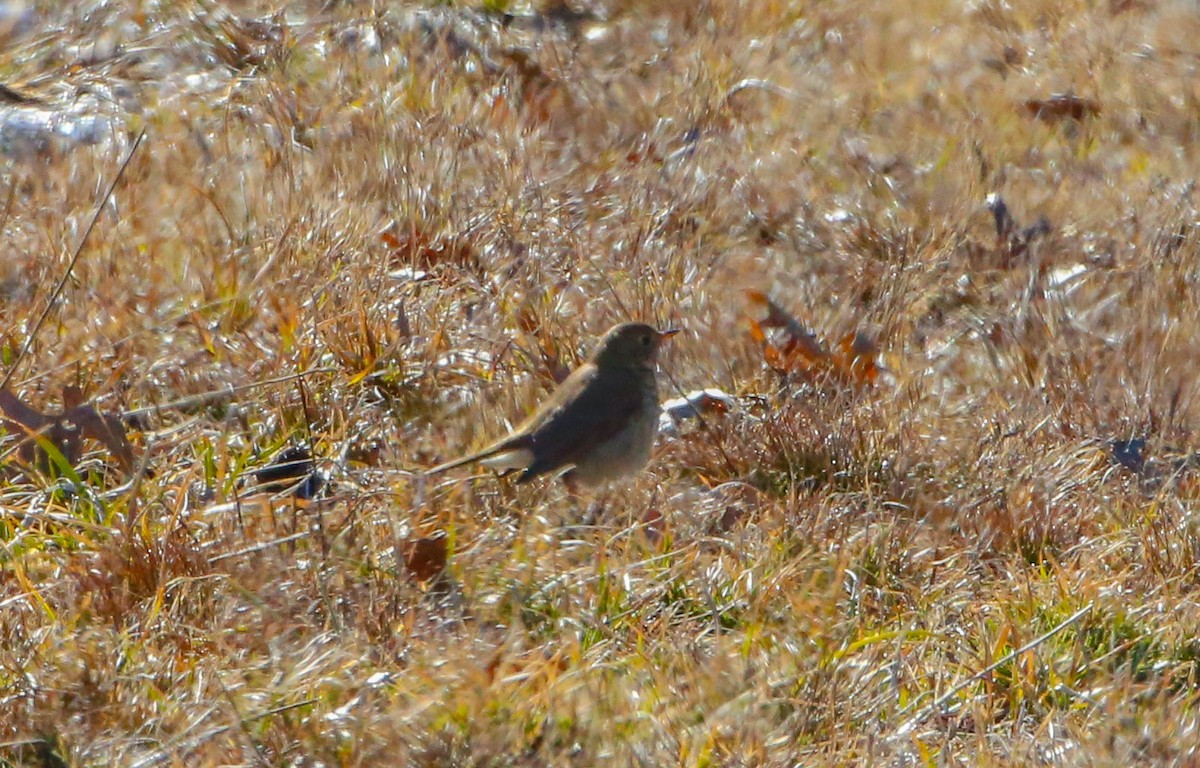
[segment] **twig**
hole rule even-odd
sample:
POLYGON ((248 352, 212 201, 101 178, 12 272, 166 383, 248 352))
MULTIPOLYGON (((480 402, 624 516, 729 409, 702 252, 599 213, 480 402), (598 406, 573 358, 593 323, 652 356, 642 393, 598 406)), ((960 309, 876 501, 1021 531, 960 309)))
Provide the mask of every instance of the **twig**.
POLYGON ((263 551, 272 547, 278 546, 305 538, 310 535, 310 531, 301 531, 237 550, 220 554, 209 558, 207 564, 213 565, 224 560, 263 551))
POLYGON ((285 244, 296 222, 296 217, 293 217, 288 223, 265 262, 256 273, 249 284, 247 290, 247 294, 252 294, 261 284, 277 262, 285 244))
POLYGON ((103 197, 100 201, 73 254, 64 272, 51 294, 43 312, 29 333, 22 348, 0 382, 0 389, 6 388, 30 349, 39 331, 45 323, 56 304, 82 254, 83 249, 101 214, 114 192, 116 186, 124 174, 136 151, 145 137, 147 129, 143 128, 130 149, 103 197))
MULTIPOLYGON (((897 731, 897 735, 902 736, 907 734, 926 717, 960 692, 1016 657, 1037 647, 1076 622, 1092 610, 1094 603, 1090 602, 1082 608, 1044 634, 1007 654, 944 693, 923 709, 903 723, 897 731)), ((898 714, 904 715, 913 707, 912 703, 898 714)))
POLYGON ((9 187, 9 193, 6 200, 3 216, 0 220, 0 234, 2 234, 7 225, 13 206, 15 199, 15 193, 19 180, 15 174, 9 187))
POLYGON ((214 680, 220 688, 228 706, 234 715, 237 731, 251 747, 260 764, 266 766, 270 765, 264 746, 251 732, 248 727, 249 720, 243 717, 228 688, 224 683, 219 675, 214 675, 214 680))
POLYGON ((261 387, 284 383, 315 374, 336 372, 340 369, 333 367, 323 367, 310 369, 271 379, 205 392, 157 405, 124 411, 120 414, 123 419, 131 419, 150 414, 159 415, 162 411, 177 410, 212 403, 231 398, 239 393, 261 387))

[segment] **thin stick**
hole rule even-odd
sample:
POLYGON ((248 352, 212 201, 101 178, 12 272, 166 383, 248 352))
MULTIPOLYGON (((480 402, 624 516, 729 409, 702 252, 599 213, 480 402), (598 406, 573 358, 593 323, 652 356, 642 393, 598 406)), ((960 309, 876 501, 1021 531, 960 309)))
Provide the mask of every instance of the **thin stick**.
POLYGON ((301 531, 237 550, 220 554, 207 559, 207 564, 212 565, 228 559, 261 552, 273 547, 279 546, 305 538, 310 535, 310 531, 301 531))
POLYGON ((14 175, 9 188, 9 193, 7 197, 3 216, 0 220, 0 234, 6 228, 13 206, 15 199, 15 194, 16 188, 20 180, 14 175))
POLYGON ((310 369, 274 378, 197 394, 165 403, 126 411, 120 414, 122 418, 128 419, 151 414, 159 415, 161 412, 204 405, 230 398, 239 393, 261 387, 284 383, 315 374, 336 372, 340 369, 333 367, 323 367, 310 369))
MULTIPOLYGON (((944 693, 923 709, 908 719, 897 731, 897 735, 905 735, 933 711, 939 708, 960 692, 980 679, 1018 656, 1031 650, 1045 642, 1080 619, 1092 610, 1094 603, 1089 603, 1049 631, 1007 654, 944 693)), ((911 709, 911 705, 900 712, 901 716, 911 709)))
POLYGON ((0 389, 6 388, 23 360, 28 353, 38 333, 56 304, 78 261, 88 238, 95 227, 99 217, 113 194, 116 186, 124 174, 136 151, 145 137, 146 130, 144 127, 127 154, 117 173, 97 207, 74 252, 67 268, 52 292, 44 310, 27 337, 21 350, 0 382, 0 389))
MULTIPOLYGON (((265 766, 270 764, 266 757, 265 749, 263 745, 250 730, 248 721, 241 713, 228 688, 218 673, 214 678, 234 716, 237 731, 251 747, 259 763, 265 766)), ((235 731, 232 726, 229 731, 235 731)))

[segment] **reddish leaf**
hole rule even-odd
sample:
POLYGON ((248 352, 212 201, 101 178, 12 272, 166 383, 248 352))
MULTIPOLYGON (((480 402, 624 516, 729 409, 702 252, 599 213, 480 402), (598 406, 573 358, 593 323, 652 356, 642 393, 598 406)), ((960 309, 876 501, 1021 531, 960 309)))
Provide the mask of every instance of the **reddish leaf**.
POLYGON ((876 361, 879 351, 874 341, 863 332, 846 335, 838 345, 838 355, 836 359, 838 370, 844 380, 858 384, 872 384, 878 376, 879 371, 876 361))
POLYGON ((822 367, 829 360, 829 355, 815 335, 797 319, 781 307, 764 293, 756 290, 746 290, 746 294, 752 308, 760 313, 758 334, 765 338, 762 328, 776 328, 785 331, 785 339, 782 349, 764 349, 764 354, 774 369, 787 372, 798 370, 807 371, 822 367))
POLYGON ((782 354, 776 346, 768 340, 760 323, 751 317, 748 321, 750 337, 763 346, 764 359, 768 366, 780 373, 787 373, 788 369, 782 354))
POLYGON ((1024 102, 1024 107, 1029 114, 1035 118, 1048 122, 1056 122, 1066 119, 1072 119, 1078 121, 1099 115, 1101 111, 1100 103, 1095 100, 1082 98, 1070 93, 1054 94, 1044 99, 1029 99, 1024 102))
POLYGON ((447 537, 444 531, 438 531, 429 536, 414 540, 407 543, 404 548, 405 568, 419 581, 428 581, 442 573, 446 566, 448 554, 447 537))
POLYGON ((876 361, 879 349, 870 338, 862 333, 850 334, 842 340, 834 351, 830 352, 816 335, 761 291, 747 290, 746 294, 753 308, 765 317, 748 319, 750 337, 763 347, 764 361, 775 371, 785 374, 797 374, 811 381, 822 375, 831 375, 843 382, 859 385, 868 385, 875 381, 879 371, 876 361), (785 333, 780 347, 768 337, 765 328, 782 329, 785 333))
POLYGON ((380 234, 380 241, 389 249, 392 269, 405 267, 417 270, 430 270, 442 266, 451 266, 470 269, 478 269, 479 261, 473 242, 467 237, 447 237, 440 234, 432 234, 419 225, 394 223, 380 234))

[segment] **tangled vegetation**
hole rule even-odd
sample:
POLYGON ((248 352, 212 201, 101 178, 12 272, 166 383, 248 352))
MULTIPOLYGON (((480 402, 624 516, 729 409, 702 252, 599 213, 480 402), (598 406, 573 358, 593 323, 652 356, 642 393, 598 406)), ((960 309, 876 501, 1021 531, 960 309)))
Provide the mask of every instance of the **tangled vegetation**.
POLYGON ((0 248, 0 464, 0 766, 384 765, 1189 765, 1198 762, 1199 503, 1196 137, 1200 132, 1199 19, 1190 3, 609 1, 564 4, 36 0, 0 2, 0 248), (469 469, 426 479, 419 471, 478 447, 521 419, 613 323, 632 319, 681 328, 661 360, 663 398, 709 393, 671 406, 647 471, 592 498, 573 499, 557 481, 520 484, 469 469))

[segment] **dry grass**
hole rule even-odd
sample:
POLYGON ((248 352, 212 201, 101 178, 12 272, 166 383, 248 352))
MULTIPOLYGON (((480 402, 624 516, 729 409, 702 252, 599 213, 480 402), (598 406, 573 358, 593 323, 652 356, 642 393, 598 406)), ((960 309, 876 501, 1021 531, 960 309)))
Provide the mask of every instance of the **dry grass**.
POLYGON ((77 385, 105 411, 128 411, 310 370, 309 375, 147 415, 129 430, 147 470, 133 479, 99 443, 66 478, 20 463, 9 434, 0 504, 0 765, 1197 765, 1200 496, 1194 473, 1199 268, 1195 190, 1200 21, 1189 3, 654 3, 618 0, 575 17, 550 4, 508 20, 475 7, 405 8, 393 3, 297 3, 277 15, 267 3, 40 3, 29 16, 1 18, 0 80, 56 114, 87 116, 96 144, 57 140, 29 149, 7 136, 0 294, 0 356, 9 371, 138 130, 148 131, 11 386, 29 405, 54 412, 65 386, 77 385), (740 408, 660 438, 653 465, 634 482, 609 491, 596 528, 570 527, 578 511, 557 482, 526 485, 459 474, 421 488, 409 472, 479 444, 526 411, 607 325, 630 317, 683 327, 662 366, 681 390, 717 386, 740 397, 740 408), (744 287, 765 291, 826 338, 871 333, 891 374, 872 386, 778 376, 746 333, 744 287), (311 444, 328 481, 314 502, 246 495, 252 471, 295 444, 311 444), (1003 198, 1018 226, 998 238, 988 195, 1003 198), (1139 457, 1111 445, 1143 437, 1139 457), (1049 233, 1019 234, 1044 215, 1049 233))

